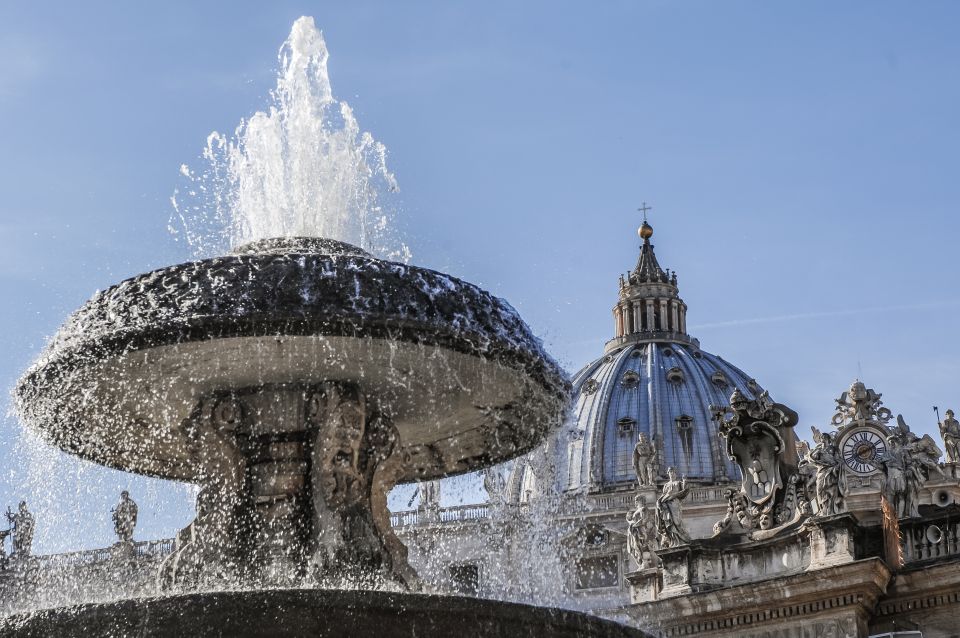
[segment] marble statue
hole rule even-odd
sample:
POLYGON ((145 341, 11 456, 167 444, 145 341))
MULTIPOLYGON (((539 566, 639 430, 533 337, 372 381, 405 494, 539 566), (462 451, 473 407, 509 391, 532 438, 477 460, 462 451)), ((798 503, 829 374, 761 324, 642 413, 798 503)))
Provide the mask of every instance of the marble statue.
POLYGON ((666 548, 686 544, 690 540, 683 523, 681 502, 688 495, 689 490, 686 486, 686 479, 682 477, 678 478, 675 468, 669 467, 667 473, 668 477, 656 502, 656 526, 658 534, 658 541, 661 547, 666 548))
POLYGON ((818 507, 818 516, 831 516, 845 511, 844 500, 844 486, 841 475, 842 467, 842 455, 836 443, 834 436, 826 432, 820 432, 816 427, 812 427, 813 434, 816 445, 809 453, 807 459, 816 469, 815 490, 818 507))
POLYGON ((639 486, 655 486, 658 472, 657 473, 656 463, 657 451, 655 445, 650 441, 645 433, 640 433, 633 452, 633 463, 639 486))
POLYGON ((941 452, 929 435, 919 437, 911 431, 901 415, 897 416, 897 427, 888 440, 888 452, 882 463, 885 474, 883 493, 892 506, 897 518, 918 517, 921 486, 929 479, 931 473, 941 473, 937 462, 941 452))
POLYGON ((500 503, 504 501, 505 497, 506 483, 501 473, 494 467, 488 467, 483 470, 483 486, 488 495, 490 503, 500 503))
POLYGON ((628 527, 627 549, 642 570, 655 565, 655 556, 652 551, 655 547, 656 541, 656 526, 653 513, 647 509, 646 501, 643 496, 638 494, 635 498, 635 510, 627 512, 626 519, 628 527))
POLYGON ((840 426, 855 422, 874 421, 886 424, 890 419, 893 413, 887 408, 882 406, 881 394, 867 388, 863 382, 856 380, 851 385, 849 389, 836 399, 837 411, 832 420, 833 425, 840 426))
POLYGON ((435 509, 440 507, 440 496, 441 488, 439 480, 422 481, 418 487, 420 494, 420 508, 425 509, 435 509))
POLYGON ((115 533, 121 543, 132 543, 134 530, 137 520, 138 510, 137 505, 129 495, 128 491, 125 490, 121 492, 120 500, 116 507, 111 510, 115 533))
POLYGON ((944 420, 939 424, 940 431, 944 445, 945 462, 949 463, 960 463, 960 422, 955 418, 953 410, 949 409, 946 411, 944 420))
POLYGON ((15 513, 8 510, 6 514, 8 521, 12 524, 13 544, 13 553, 15 558, 24 558, 30 556, 35 527, 35 516, 28 510, 26 501, 21 501, 18 507, 18 511, 15 513))

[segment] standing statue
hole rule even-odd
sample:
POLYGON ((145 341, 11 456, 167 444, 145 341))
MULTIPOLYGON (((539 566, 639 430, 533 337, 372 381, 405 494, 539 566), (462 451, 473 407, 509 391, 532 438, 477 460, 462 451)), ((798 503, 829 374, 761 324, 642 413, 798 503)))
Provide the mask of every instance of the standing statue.
POLYGON ((643 496, 638 494, 635 498, 635 510, 627 513, 626 518, 628 529, 627 548, 629 553, 636 561, 641 569, 653 567, 655 563, 655 556, 652 551, 656 543, 656 525, 653 513, 647 510, 646 502, 643 496))
POLYGON ((947 463, 960 463, 960 422, 954 416, 953 410, 949 409, 945 412, 945 419, 939 425, 940 432, 943 440, 944 446, 945 459, 947 463))
POLYGON ((439 480, 430 480, 419 483, 418 488, 420 495, 420 503, 419 507, 422 509, 435 509, 439 508, 440 502, 440 494, 441 488, 439 480))
POLYGON ((18 506, 18 510, 15 514, 8 509, 6 513, 8 521, 12 524, 13 544, 13 553, 15 558, 21 559, 30 556, 35 527, 35 520, 34 516, 27 508, 26 501, 21 501, 18 506))
POLYGON ((655 445, 650 441, 645 433, 640 433, 633 452, 633 463, 639 486, 643 487, 655 485, 658 472, 656 466, 657 450, 655 445))
POLYGON ((5 570, 8 565, 8 557, 6 552, 5 545, 6 538, 10 535, 11 531, 9 528, 5 530, 0 530, 0 571, 5 570))
POLYGON ((895 514, 898 519, 904 518, 910 515, 912 505, 910 497, 910 489, 907 483, 907 474, 910 470, 910 464, 909 453, 906 446, 899 436, 890 436, 887 453, 882 462, 885 474, 883 486, 883 494, 889 502, 895 514))
POLYGON ((124 490, 121 493, 119 502, 115 508, 111 510, 115 533, 121 543, 132 543, 134 530, 137 521, 138 509, 136 504, 130 497, 128 491, 124 490))
POLYGON ((489 467, 482 470, 483 478, 483 486, 488 495, 489 502, 495 504, 501 504, 505 499, 506 482, 497 467, 489 467))
POLYGON ((690 540, 683 523, 681 503, 690 491, 686 487, 686 477, 677 478, 676 470, 671 466, 667 472, 668 478, 656 503, 656 523, 659 545, 664 548, 686 544, 690 540))
POLYGON ((845 510, 844 501, 844 487, 841 476, 842 464, 842 457, 833 435, 826 432, 821 432, 815 427, 811 427, 816 445, 808 454, 808 460, 816 469, 815 489, 818 508, 818 516, 829 516, 841 513, 845 510))
POLYGON ((941 452, 929 435, 919 437, 913 433, 903 419, 901 414, 897 416, 897 429, 888 439, 888 452, 883 464, 885 475, 883 490, 885 496, 893 508, 897 518, 917 517, 921 487, 929 478, 931 472, 941 473, 937 462, 941 452))

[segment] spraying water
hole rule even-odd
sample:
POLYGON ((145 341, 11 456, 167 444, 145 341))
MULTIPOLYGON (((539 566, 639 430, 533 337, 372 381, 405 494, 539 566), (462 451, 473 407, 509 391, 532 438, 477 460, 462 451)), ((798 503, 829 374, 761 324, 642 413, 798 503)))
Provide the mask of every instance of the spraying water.
POLYGON ((184 164, 180 169, 187 186, 172 196, 175 212, 171 231, 182 234, 197 254, 208 254, 260 239, 297 236, 320 237, 348 242, 387 258, 406 261, 410 254, 391 232, 393 212, 383 201, 387 194, 398 190, 396 179, 386 166, 386 147, 360 128, 350 105, 333 97, 327 66, 329 56, 326 44, 312 17, 299 17, 279 52, 279 73, 269 108, 241 122, 232 136, 211 132, 203 152, 204 168, 197 173, 184 164))

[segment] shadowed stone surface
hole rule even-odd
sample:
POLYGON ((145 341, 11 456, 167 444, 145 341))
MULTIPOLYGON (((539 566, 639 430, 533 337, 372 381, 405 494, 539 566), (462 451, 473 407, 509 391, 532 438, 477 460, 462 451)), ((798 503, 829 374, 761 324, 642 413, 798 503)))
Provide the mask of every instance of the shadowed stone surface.
POLYGON ((565 375, 509 304, 471 284, 436 271, 379 260, 350 245, 326 240, 294 238, 266 240, 238 248, 236 254, 166 267, 128 279, 97 294, 72 315, 17 386, 17 408, 26 423, 64 450, 117 469, 182 480, 196 480, 188 443, 180 425, 203 395, 275 386, 336 381, 358 382, 378 412, 388 415, 398 429, 405 470, 400 482, 460 473, 512 458, 533 448, 561 418, 567 385, 565 375))
POLYGON ((189 635, 200 637, 274 638, 375 636, 379 638, 422 638, 460 636, 495 638, 557 637, 562 638, 643 638, 650 634, 581 613, 473 598, 356 591, 308 590, 275 590, 256 592, 224 592, 122 601, 49 610, 0 620, 0 633, 11 638, 89 638, 93 636, 159 638, 189 635))

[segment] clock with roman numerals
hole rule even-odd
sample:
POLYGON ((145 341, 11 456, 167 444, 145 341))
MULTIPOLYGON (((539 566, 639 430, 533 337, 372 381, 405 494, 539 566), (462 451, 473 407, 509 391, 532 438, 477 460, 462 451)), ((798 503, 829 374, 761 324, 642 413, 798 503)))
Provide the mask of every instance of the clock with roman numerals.
POLYGON ((859 428, 853 430, 845 435, 840 442, 840 449, 843 460, 848 470, 858 474, 865 475, 881 470, 880 465, 887 452, 885 436, 873 428, 859 428))

